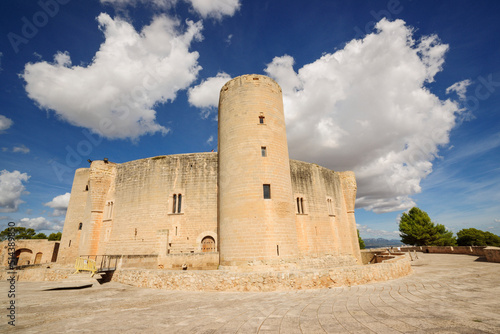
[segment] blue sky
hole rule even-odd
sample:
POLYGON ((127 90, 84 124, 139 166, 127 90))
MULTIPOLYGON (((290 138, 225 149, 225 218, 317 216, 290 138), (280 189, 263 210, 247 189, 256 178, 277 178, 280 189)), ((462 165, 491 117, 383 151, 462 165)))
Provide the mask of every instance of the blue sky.
POLYGON ((219 89, 225 81, 243 74, 256 73, 272 76, 283 88, 290 158, 317 163, 335 170, 355 170, 358 182, 356 218, 362 237, 397 238, 397 217, 414 205, 429 213, 432 220, 456 232, 463 228, 473 227, 500 234, 500 117, 498 108, 500 100, 500 23, 498 16, 500 5, 497 1, 355 1, 135 0, 69 0, 5 1, 0 6, 0 171, 0 230, 10 221, 48 233, 61 230, 75 169, 89 166, 87 159, 104 159, 119 163, 159 155, 210 151, 217 147, 216 107, 219 89))

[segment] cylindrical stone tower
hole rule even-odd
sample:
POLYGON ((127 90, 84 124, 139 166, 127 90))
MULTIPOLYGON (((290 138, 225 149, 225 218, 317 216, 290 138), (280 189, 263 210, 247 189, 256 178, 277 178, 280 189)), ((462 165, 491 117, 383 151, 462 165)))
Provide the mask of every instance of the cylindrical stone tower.
POLYGON ((220 94, 218 124, 218 215, 220 264, 226 266, 245 266, 252 261, 261 261, 265 264, 277 263, 281 259, 298 258, 297 237, 287 141, 281 89, 275 81, 268 77, 260 75, 244 75, 231 80, 222 87, 220 94))

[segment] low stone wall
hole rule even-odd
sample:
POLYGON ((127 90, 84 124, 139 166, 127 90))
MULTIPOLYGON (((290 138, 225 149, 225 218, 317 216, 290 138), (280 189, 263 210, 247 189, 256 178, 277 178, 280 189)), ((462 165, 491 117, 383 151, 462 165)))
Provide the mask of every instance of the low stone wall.
POLYGON ((156 268, 158 261, 158 255, 120 255, 120 256, 110 256, 110 264, 114 263, 116 257, 117 257, 117 268, 141 268, 145 269, 150 268, 156 268))
POLYGON ((372 282, 389 280, 408 275, 412 272, 410 261, 405 255, 394 257, 391 261, 377 264, 348 266, 325 269, 263 272, 237 272, 220 270, 208 271, 193 271, 144 270, 124 269, 115 271, 111 280, 117 282, 134 286, 160 289, 194 291, 272 291, 323 288, 364 284, 372 282))
MULTIPOLYGON (((214 270, 218 269, 219 259, 219 254, 216 252, 208 252, 206 253, 191 253, 171 254, 164 256, 158 258, 157 264, 159 269, 182 269, 184 265, 188 270, 214 270)), ((156 268, 155 266, 148 268, 156 268)))
MULTIPOLYGON (((15 272, 16 281, 58 281, 62 280, 66 278, 70 275, 75 272, 75 268, 63 268, 59 269, 49 268, 41 268, 37 265, 36 267, 13 271, 15 272)), ((5 269, 0 270, 0 280, 5 280, 12 276, 12 271, 5 269)))
MULTIPOLYGON (((220 270, 172 270, 129 268, 122 267, 116 270, 111 277, 112 281, 139 287, 156 288, 173 290, 196 291, 276 291, 321 288, 356 285, 379 281, 384 281, 398 278, 409 275, 412 271, 409 259, 406 255, 392 255, 390 259, 381 263, 365 265, 357 265, 329 268, 285 271, 251 272, 239 272, 220 270)), ((73 273, 76 269, 69 267, 59 267, 55 268, 35 266, 15 271, 17 281, 61 281, 73 273)), ((11 272, 5 269, 0 271, 0 279, 5 280, 11 276, 11 272)), ((155 258, 151 256, 149 260, 155 258)))
POLYGON ((487 261, 490 262, 495 262, 500 263, 500 248, 498 247, 487 247, 483 250, 487 261))
POLYGON ((484 250, 487 246, 414 246, 412 247, 401 247, 401 251, 405 252, 414 250, 420 252, 430 253, 451 254, 466 254, 480 256, 485 256, 484 250))
MULTIPOLYGON (((22 265, 41 264, 50 263, 56 260, 60 241, 49 241, 46 239, 22 239, 11 242, 14 246, 16 251, 20 252, 17 265, 22 265)), ((9 264, 9 240, 0 242, 0 266, 5 266, 6 268, 9 264)))

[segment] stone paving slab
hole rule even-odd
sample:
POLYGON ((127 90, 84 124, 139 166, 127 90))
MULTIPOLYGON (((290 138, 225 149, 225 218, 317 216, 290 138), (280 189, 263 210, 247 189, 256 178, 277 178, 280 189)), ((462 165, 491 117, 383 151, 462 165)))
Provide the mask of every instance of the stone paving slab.
POLYGON ((16 328, 7 325, 8 287, 6 280, 0 283, 0 332, 39 333, 91 333, 95 332, 120 333, 333 333, 500 333, 500 263, 483 262, 474 256, 463 255, 419 254, 420 259, 414 264, 414 274, 397 280, 358 286, 325 289, 277 292, 184 292, 138 288, 115 283, 106 283, 97 288, 73 290, 40 291, 45 282, 16 282, 16 328))

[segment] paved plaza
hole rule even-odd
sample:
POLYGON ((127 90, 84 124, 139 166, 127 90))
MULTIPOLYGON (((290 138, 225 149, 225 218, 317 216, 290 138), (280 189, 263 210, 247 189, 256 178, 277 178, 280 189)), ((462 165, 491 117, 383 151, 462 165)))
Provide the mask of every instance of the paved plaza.
MULTIPOLYGON (((132 287, 116 283, 107 283, 98 287, 76 290, 39 291, 44 282, 18 282, 16 288, 16 333, 78 333, 83 332, 122 333, 465 333, 500 333, 500 263, 485 262, 475 256, 459 255, 425 254, 418 253, 420 258, 413 266, 414 273, 407 277, 391 281, 348 287, 287 292, 186 292, 149 289, 132 287)), ((6 298, 8 287, 6 282, 1 282, 3 315, 0 332, 13 330, 7 324, 6 298)))

